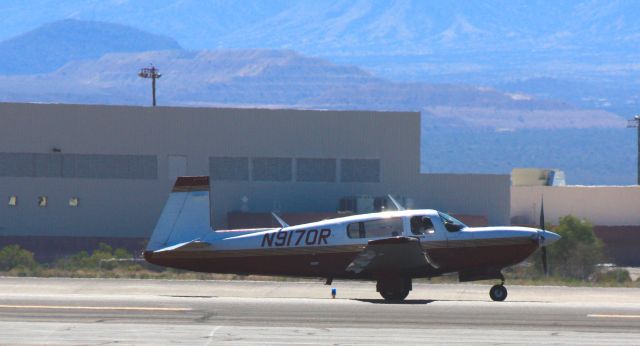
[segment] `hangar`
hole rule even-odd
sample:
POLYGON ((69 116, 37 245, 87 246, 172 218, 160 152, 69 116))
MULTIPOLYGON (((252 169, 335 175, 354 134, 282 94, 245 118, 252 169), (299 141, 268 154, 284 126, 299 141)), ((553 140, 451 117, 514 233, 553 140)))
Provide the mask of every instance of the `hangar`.
POLYGON ((358 211, 384 207, 381 197, 392 193, 416 207, 439 209, 491 224, 509 224, 510 175, 456 174, 420 174, 420 145, 422 138, 419 112, 336 111, 276 109, 210 108, 0 103, 0 194, 0 246, 17 242, 43 258, 91 248, 101 241, 135 250, 140 249, 153 228, 176 177, 182 175, 209 175, 211 180, 212 226, 219 230, 239 223, 264 222, 259 216, 277 210, 287 218, 325 218, 347 209, 358 211))

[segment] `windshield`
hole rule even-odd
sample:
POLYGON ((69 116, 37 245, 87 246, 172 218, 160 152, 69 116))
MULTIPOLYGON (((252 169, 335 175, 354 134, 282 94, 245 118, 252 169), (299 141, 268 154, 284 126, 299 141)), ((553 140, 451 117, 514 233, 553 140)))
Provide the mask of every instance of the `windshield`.
POLYGON ((451 228, 446 226, 450 225, 448 226, 455 226, 453 227, 459 230, 460 229, 468 227, 465 224, 451 216, 445 213, 441 212, 439 212, 440 217, 447 228, 447 229, 451 230, 449 229, 451 228))

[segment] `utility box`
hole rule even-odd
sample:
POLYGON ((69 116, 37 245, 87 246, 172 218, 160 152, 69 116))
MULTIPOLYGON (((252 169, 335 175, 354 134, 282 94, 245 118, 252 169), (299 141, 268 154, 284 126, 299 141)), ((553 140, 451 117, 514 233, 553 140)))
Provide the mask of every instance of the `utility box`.
POLYGON ((370 196, 363 195, 359 196, 350 196, 341 198, 340 201, 339 212, 352 212, 358 214, 371 213, 375 211, 374 206, 374 198, 370 196))

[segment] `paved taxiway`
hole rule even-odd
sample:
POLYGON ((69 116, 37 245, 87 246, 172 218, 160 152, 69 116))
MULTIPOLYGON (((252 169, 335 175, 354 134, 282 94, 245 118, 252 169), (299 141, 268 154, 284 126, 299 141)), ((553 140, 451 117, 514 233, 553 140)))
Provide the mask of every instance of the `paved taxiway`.
POLYGON ((224 343, 239 344, 462 344, 536 344, 540 343, 593 345, 622 344, 636 345, 640 343, 640 289, 603 288, 533 287, 509 286, 507 302, 490 302, 488 295, 489 286, 462 284, 441 285, 416 283, 405 304, 387 304, 378 297, 374 283, 354 282, 333 282, 338 291, 338 299, 330 299, 330 288, 319 282, 181 281, 74 279, 0 278, 0 344, 136 344, 170 344, 211 345, 224 343))

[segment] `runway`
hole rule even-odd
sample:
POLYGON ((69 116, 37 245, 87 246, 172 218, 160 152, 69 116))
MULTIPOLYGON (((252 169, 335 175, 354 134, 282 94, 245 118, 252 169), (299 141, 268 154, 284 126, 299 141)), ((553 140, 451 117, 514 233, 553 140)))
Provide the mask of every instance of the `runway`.
POLYGON ((372 282, 333 282, 338 292, 336 300, 330 297, 330 287, 320 282, 179 281, 143 280, 0 278, 0 344, 35 345, 73 345, 124 344, 147 345, 170 344, 201 345, 235 344, 240 345, 290 344, 297 345, 448 344, 535 344, 600 345, 604 344, 637 345, 640 339, 640 289, 614 288, 589 288, 508 286, 510 295, 505 302, 491 302, 488 296, 489 286, 465 284, 414 284, 414 289, 404 304, 388 304, 380 299, 372 282))

